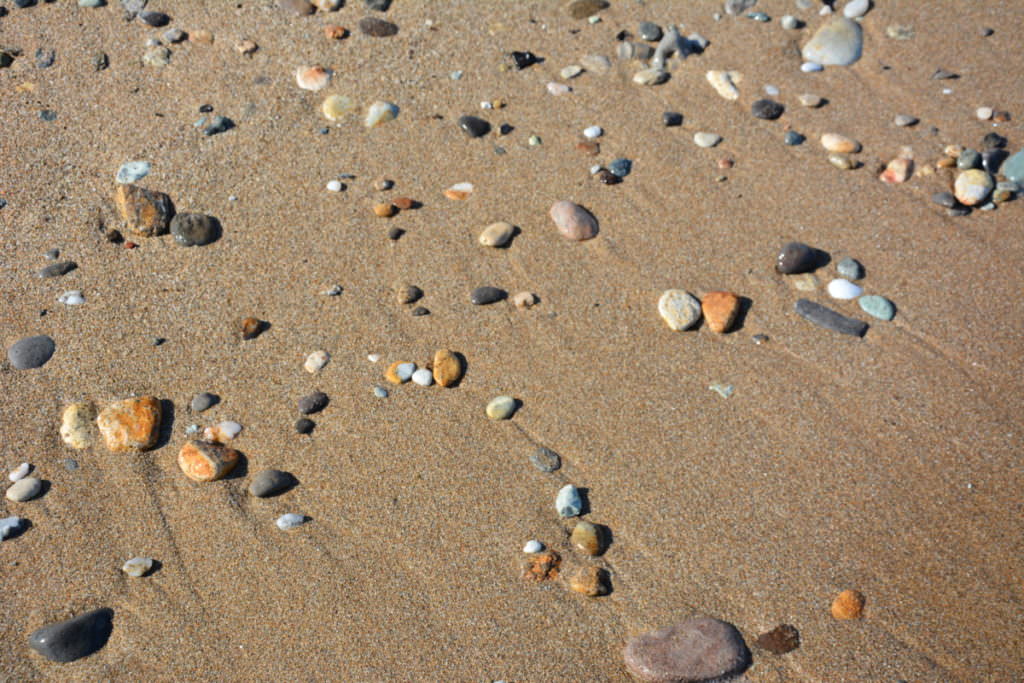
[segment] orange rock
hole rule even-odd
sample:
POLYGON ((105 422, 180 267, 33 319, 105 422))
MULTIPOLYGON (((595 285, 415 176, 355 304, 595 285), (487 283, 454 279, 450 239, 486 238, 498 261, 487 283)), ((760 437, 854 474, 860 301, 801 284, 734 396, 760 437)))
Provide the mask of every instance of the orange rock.
POLYGON ((178 456, 178 464, 187 477, 195 481, 204 482, 213 481, 223 478, 236 466, 240 454, 235 450, 216 443, 198 440, 190 440, 181 449, 178 456))
POLYGON ((448 387, 457 383, 461 378, 463 374, 463 369, 462 364, 458 356, 448 349, 437 350, 434 356, 433 363, 433 376, 436 383, 443 387, 448 387))
POLYGON ((581 141, 576 143, 576 149, 589 156, 596 156, 600 151, 600 147, 599 143, 592 141, 581 141))
POLYGON ((857 591, 853 590, 844 590, 834 600, 831 607, 831 613, 834 618, 842 620, 857 619, 862 617, 865 600, 864 595, 857 591))
POLYGON ((558 576, 561 559, 559 555, 554 551, 549 550, 538 553, 530 554, 523 560, 521 568, 521 575, 524 580, 534 582, 539 582, 556 578, 558 576))
POLYGON ((373 212, 379 217, 391 217, 397 212, 397 208, 394 204, 388 203, 381 203, 374 205, 373 212))
POLYGON ((718 291, 709 293, 702 299, 702 313, 710 329, 717 333, 726 333, 735 321, 740 309, 740 298, 731 292, 718 291))
POLYGON ((606 595, 610 592, 607 571, 602 568, 588 565, 580 568, 573 573, 569 580, 569 587, 574 591, 590 597, 594 597, 606 595))
POLYGON ((251 340, 258 336, 264 330, 264 323, 257 318, 253 317, 248 317, 241 321, 241 332, 243 340, 251 340))
POLYGON ((127 229, 136 235, 147 237, 168 233, 170 220, 173 216, 173 206, 169 196, 161 192, 151 191, 132 184, 119 184, 115 190, 114 201, 127 229))
POLYGON ((328 25, 324 27, 325 36, 329 39, 339 40, 345 38, 349 33, 348 29, 342 26, 336 25, 328 25))
POLYGON ((408 210, 413 209, 416 203, 415 200, 408 197, 397 197, 393 202, 394 206, 401 210, 408 210))
POLYGON ((160 401, 151 395, 113 402, 98 413, 97 426, 108 449, 116 454, 135 450, 144 451, 153 447, 158 440, 162 413, 160 401))

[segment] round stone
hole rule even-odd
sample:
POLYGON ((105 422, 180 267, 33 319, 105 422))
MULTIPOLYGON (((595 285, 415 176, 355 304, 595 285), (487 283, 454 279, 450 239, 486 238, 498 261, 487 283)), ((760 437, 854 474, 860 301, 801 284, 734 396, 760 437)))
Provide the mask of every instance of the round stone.
POLYGON ((580 520, 576 524, 571 534, 570 539, 576 549, 588 555, 593 556, 601 554, 604 550, 603 541, 603 535, 600 527, 588 521, 580 520))
POLYGON ((491 286, 482 286, 473 290, 470 297, 472 305, 488 305, 503 300, 507 297, 507 292, 499 288, 491 286))
POLYGON ((202 412, 208 409, 219 402, 220 398, 215 395, 207 392, 203 392, 195 396, 190 403, 190 407, 192 411, 197 413, 202 412))
POLYGON ((836 278, 831 281, 827 287, 828 294, 834 299, 845 300, 853 299, 859 296, 863 293, 863 289, 859 286, 843 278, 836 278))
POLYGON ((794 30, 800 27, 801 21, 792 15, 783 15, 780 19, 780 26, 785 30, 794 30))
POLYGON ((329 404, 329 397, 323 392, 317 391, 302 397, 298 400, 297 407, 300 414, 306 415, 316 413, 324 409, 329 404))
POLYGON ((512 396, 498 396, 490 401, 486 408, 486 413, 489 418, 493 420, 506 420, 511 418, 518 408, 518 403, 512 396))
POLYGON ((910 115, 902 114, 894 116, 893 123, 899 127, 907 127, 915 125, 919 122, 918 118, 910 115))
POLYGON ((307 418, 301 418, 296 421, 294 427, 297 433, 302 434, 310 434, 315 427, 315 422, 307 418))
POLYGON ((815 249, 801 242, 789 242, 781 249, 777 257, 775 267, 778 273, 789 274, 803 273, 813 271, 817 265, 817 255, 815 249))
POLYGON ((751 111, 754 117, 759 119, 772 120, 778 119, 783 113, 785 109, 784 105, 771 99, 759 99, 754 102, 751 107, 751 111))
POLYGON ((859 60, 862 50, 862 30, 859 24, 846 17, 835 17, 820 28, 803 48, 802 53, 804 60, 826 66, 847 66, 859 60))
POLYGON ((575 517, 582 513, 583 506, 581 494, 577 488, 571 484, 567 484, 560 489, 556 497, 555 507, 560 517, 565 518, 575 517))
POLYGON ((892 320, 895 315, 895 307, 893 303, 884 297, 876 295, 865 295, 858 298, 858 303, 862 310, 875 318, 886 321, 892 320))
POLYGON ((465 115, 458 118, 458 124, 463 131, 471 138, 478 138, 487 134, 491 129, 490 123, 483 119, 475 116, 465 115))
POLYGON ((973 206, 983 203, 988 197, 994 186, 994 182, 992 178, 986 171, 978 169, 970 169, 960 174, 954 185, 954 192, 956 199, 966 206, 973 206))
POLYGON ((31 466, 28 462, 23 462, 16 468, 9 473, 8 477, 10 481, 15 482, 19 481, 25 478, 31 470, 31 466))
POLYGON ((34 498, 40 494, 42 490, 42 481, 35 477, 26 477, 17 481, 6 490, 6 498, 13 502, 25 502, 34 498))
POLYGON ((558 470, 561 466, 561 458, 559 454, 549 448, 542 446, 538 446, 534 453, 530 457, 531 463, 539 470, 546 473, 550 473, 558 470))
POLYGON ((623 158, 618 158, 609 163, 608 168, 611 174, 619 178, 627 177, 631 171, 632 163, 629 159, 623 158))
POLYGON ((339 192, 343 189, 344 185, 338 180, 335 179, 330 181, 326 184, 326 189, 331 192, 339 192))
POLYGON ((208 244, 216 240, 220 232, 220 225, 216 218, 207 215, 191 213, 177 213, 171 221, 170 232, 178 243, 184 246, 200 246, 208 244))
POLYGON ((696 145, 703 148, 710 148, 715 146, 722 140, 721 136, 713 133, 705 132, 696 132, 693 139, 696 145))
POLYGON ((8 360, 15 369, 22 370, 39 368, 45 364, 52 356, 55 351, 55 342, 47 335, 38 335, 21 339, 13 344, 8 351, 8 360))
POLYGON ((936 192, 931 197, 932 201, 937 204, 946 208, 952 208, 956 206, 957 202, 956 198, 951 192, 936 192))
POLYGON ((641 39, 647 41, 656 41, 660 40, 663 34, 661 27, 652 22, 644 21, 639 24, 638 29, 638 34, 641 39))
POLYGON ((600 126, 594 125, 588 127, 583 130, 583 135, 588 139, 594 139, 598 138, 602 136, 604 131, 600 126))
POLYGON ((844 590, 836 597, 831 606, 831 613, 834 618, 840 620, 858 619, 862 617, 865 600, 864 595, 857 591, 853 590, 844 590))
POLYGON ((534 540, 530 540, 524 545, 523 550, 524 553, 531 554, 542 552, 544 548, 543 544, 538 541, 534 540))
POLYGON ((270 497, 285 491, 296 483, 294 476, 287 472, 275 469, 269 469, 261 472, 254 477, 248 488, 249 492, 252 496, 263 498, 270 497))
POLYGON ((122 572, 134 578, 139 578, 143 576, 152 569, 154 563, 152 558, 144 557, 135 557, 126 561, 122 567, 122 572))
POLYGON ((309 373, 313 374, 321 370, 330 361, 330 354, 322 349, 311 353, 306 359, 304 363, 304 369, 309 373))
POLYGON ((791 146, 796 146, 801 144, 806 140, 805 136, 795 131, 790 130, 785 133, 784 138, 784 144, 791 146))
POLYGON ((676 625, 648 632, 632 638, 626 645, 624 659, 627 669, 640 680, 655 683, 677 681, 698 682, 737 674, 749 667, 751 655, 739 631, 732 624, 706 617, 689 620, 676 625))
POLYGON ((510 223, 502 221, 487 226, 482 232, 479 237, 479 243, 484 246, 495 247, 503 247, 510 241, 515 231, 515 227, 510 223))
POLYGON ((334 94, 325 98, 321 106, 321 111, 325 118, 331 121, 338 121, 342 119, 347 115, 356 111, 356 104, 351 98, 344 95, 334 94))
POLYGON ((412 373, 411 380, 416 384, 422 386, 430 386, 433 382, 433 376, 431 370, 425 368, 421 368, 412 373))
POLYGON ((74 661, 92 654, 102 648, 108 640, 113 629, 112 620, 114 611, 106 607, 84 613, 76 617, 39 628, 31 634, 28 641, 31 648, 51 661, 64 663, 74 661))
POLYGON ((849 280, 858 280, 864 277, 864 268, 860 262, 850 257, 846 257, 837 263, 837 271, 840 276, 849 280))
POLYGON ((697 298, 683 290, 671 289, 664 292, 659 299, 658 304, 659 313, 670 329, 677 331, 686 330, 693 326, 701 317, 701 303, 697 298))
POLYGON ((861 145, 858 141, 843 135, 835 133, 826 133, 821 136, 820 140, 822 145, 828 152, 845 154, 852 153, 858 153, 861 149, 861 145))
POLYGON ((871 7, 871 0, 849 0, 843 8, 843 15, 850 19, 856 19, 865 15, 871 7))

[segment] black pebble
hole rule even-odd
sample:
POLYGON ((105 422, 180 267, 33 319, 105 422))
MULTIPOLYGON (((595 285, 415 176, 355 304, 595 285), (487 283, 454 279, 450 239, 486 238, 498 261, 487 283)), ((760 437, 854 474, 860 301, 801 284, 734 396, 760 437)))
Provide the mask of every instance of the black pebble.
POLYGON ((317 391, 300 398, 297 404, 298 410, 301 414, 306 415, 316 413, 324 409, 329 404, 329 398, 325 393, 317 391))
POLYGON ((778 119, 783 113, 785 109, 784 105, 773 100, 767 99, 761 99, 754 102, 751 107, 752 114, 758 119, 773 120, 778 119))
POLYGON ((507 123, 502 123, 499 128, 500 135, 506 135, 510 133, 514 130, 514 127, 507 123))
POLYGON ((256 497, 269 497, 282 492, 291 487, 297 483, 295 477, 289 473, 274 469, 269 469, 263 471, 256 475, 250 484, 249 489, 250 494, 256 497))
POLYGON ((796 313, 814 324, 827 329, 852 336, 862 337, 868 329, 868 324, 862 321, 844 316, 833 310, 822 305, 806 299, 799 299, 795 305, 796 313))
POLYGON ((46 266, 39 271, 38 276, 41 278, 48 278, 62 276, 76 269, 78 265, 73 261, 64 261, 51 264, 46 266))
POLYGON ((986 150, 982 155, 982 167, 989 173, 993 175, 997 174, 1002 164, 1009 155, 1007 151, 1000 148, 986 150))
POLYGON ((387 234, 388 239, 395 241, 401 238, 405 234, 405 230, 395 226, 393 226, 388 229, 387 234))
POLYGON ((399 29, 397 25, 379 18, 373 17, 365 17, 359 21, 359 29, 366 35, 374 37, 388 37, 396 35, 399 29))
POLYGON ((367 9, 375 11, 386 12, 389 8, 391 4, 391 0, 365 0, 365 4, 367 9))
POLYGON ((815 249, 801 242, 790 242, 784 246, 778 254, 775 268, 779 273, 790 274, 809 272, 816 268, 818 261, 818 257, 815 249))
POLYGON ((422 306, 418 306, 412 310, 411 315, 416 317, 428 315, 430 314, 430 311, 426 308, 422 306))
POLYGON ((482 286, 473 290, 471 294, 471 303, 475 305, 485 305, 497 302, 507 298, 507 292, 499 288, 488 286, 482 286))
POLYGON ((475 116, 465 115, 458 118, 458 123, 462 130, 471 138, 478 138, 487 134, 491 129, 490 123, 485 120, 475 116))
POLYGON ((982 143, 983 149, 1001 149, 1006 147, 1008 141, 1005 137, 993 132, 991 132, 984 136, 982 143))
POLYGON ((33 6, 36 4, 36 0, 14 0, 15 6, 19 8, 25 8, 33 6))
POLYGON ((41 110, 39 115, 42 120, 47 122, 51 122, 57 119, 58 115, 56 111, 47 109, 45 110, 41 110))
POLYGON ((666 127, 674 127, 682 125, 683 121, 683 114, 676 112, 664 112, 662 116, 663 122, 666 127))
POLYGON ((536 55, 528 51, 514 51, 510 53, 516 69, 521 70, 533 65, 541 61, 536 55))
POLYGON ((105 645, 112 631, 113 610, 106 608, 91 611, 67 620, 47 625, 33 632, 28 639, 30 647, 52 661, 61 662, 71 662, 94 653, 105 645))
POLYGON ((295 422, 295 429, 298 434, 310 434, 316 426, 314 421, 307 418, 301 418, 295 422))
POLYGON ((199 106, 199 112, 204 113, 209 113, 213 111, 214 107, 209 104, 203 104, 199 106))
POLYGON ((607 169, 601 168, 595 175, 602 184, 611 185, 622 183, 622 178, 616 175, 607 169))
POLYGON ((139 20, 148 25, 154 27, 163 27, 170 23, 170 17, 165 13, 154 11, 142 11, 137 16, 139 20))

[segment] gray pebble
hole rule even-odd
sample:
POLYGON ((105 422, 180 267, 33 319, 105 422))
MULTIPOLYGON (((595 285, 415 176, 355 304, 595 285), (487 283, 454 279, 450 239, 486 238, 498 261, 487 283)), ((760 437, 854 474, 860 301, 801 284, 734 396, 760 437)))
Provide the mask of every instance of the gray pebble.
POLYGON ((471 294, 471 303, 475 305, 485 305, 497 302, 507 298, 507 292, 499 288, 488 286, 482 286, 473 290, 471 294))
POLYGON ((24 528, 27 521, 26 519, 15 516, 0 518, 0 541, 17 536, 24 528))
POLYGON ((190 403, 190 407, 192 411, 197 413, 205 411, 220 402, 219 397, 211 393, 203 392, 195 396, 190 403))
POLYGON ((389 8, 392 0, 365 0, 365 2, 367 9, 375 11, 386 12, 389 8))
POLYGON ((49 360, 55 351, 55 342, 47 335, 38 335, 21 339, 11 346, 8 351, 8 358, 13 368, 21 370, 39 368, 49 360))
POLYGON ((261 472, 255 476, 250 485, 248 490, 251 495, 262 498, 269 497, 282 492, 291 487, 297 483, 295 477, 289 473, 274 469, 269 469, 261 472))
POLYGON ((949 192, 938 192, 933 194, 931 198, 933 202, 947 208, 952 208, 957 205, 957 201, 954 195, 949 192))
POLYGON ((539 470, 543 472, 550 473, 558 470, 561 466, 561 459, 558 453, 544 446, 538 446, 534 454, 530 456, 531 463, 539 470))
POLYGON ((310 434, 316 426, 314 421, 307 418, 301 418, 295 422, 295 429, 298 434, 310 434))
POLYGON ((379 386, 374 386, 373 391, 374 395, 378 398, 387 398, 389 394, 388 393, 387 389, 379 386))
POLYGON ((966 170, 978 168, 981 162, 981 154, 976 150, 968 148, 961 153, 957 159, 957 168, 961 170, 966 170))
POLYGON ((656 41, 660 40, 663 34, 661 27, 654 23, 645 21, 640 23, 638 27, 638 35, 642 40, 651 41, 656 41))
POLYGON ((177 213, 171 221, 170 226, 170 232, 178 243, 184 246, 200 246, 208 244, 216 240, 220 234, 220 225, 218 219, 207 215, 191 213, 177 213))
POLYGON ((317 391, 300 398, 297 404, 299 412, 304 415, 312 414, 322 410, 329 404, 329 398, 325 393, 317 391))
POLYGON ((621 178, 628 176, 631 171, 632 163, 629 159, 623 158, 617 158, 608 165, 608 170, 614 175, 621 178))
POLYGON ((786 108, 782 104, 770 99, 761 99, 754 102, 751 107, 752 114, 757 118, 768 120, 774 120, 780 117, 786 108))
POLYGON ((784 138, 784 143, 789 146, 796 146, 802 144, 806 138, 801 134, 794 131, 786 131, 784 138))
POLYGON ((31 500, 36 497, 42 492, 43 484, 41 480, 35 477, 29 476, 16 481, 13 485, 9 487, 6 493, 7 499, 16 502, 25 502, 31 500))
POLYGON ((858 261, 850 257, 845 257, 837 265, 837 272, 842 277, 852 281, 862 279, 865 273, 863 265, 858 261))
POLYGON ((55 51, 51 49, 37 48, 35 55, 36 68, 43 69, 51 67, 55 60, 55 51))
POLYGON ((183 41, 188 35, 181 29, 176 27, 167 30, 162 35, 163 39, 171 44, 183 41))
POLYGON ((30 647, 52 661, 65 663, 73 661, 94 653, 105 645, 112 631, 112 622, 113 612, 109 607, 84 613, 71 619, 47 625, 34 631, 29 638, 30 647))
POLYGON ((234 123, 230 118, 216 114, 210 122, 210 124, 203 129, 203 134, 207 136, 211 136, 228 130, 234 127, 234 123))
POLYGON ((63 462, 65 468, 69 471, 74 471, 78 469, 79 465, 77 461, 73 458, 66 458, 63 462))
POLYGON ((806 299, 799 299, 795 305, 796 313, 814 324, 827 329, 852 336, 863 337, 869 326, 862 321, 844 316, 829 308, 806 299))
POLYGON ((64 261, 47 265, 38 272, 38 277, 43 278, 49 278, 62 276, 77 268, 77 263, 73 261, 64 261))
POLYGON ((143 11, 138 14, 137 18, 144 23, 153 27, 162 27, 170 23, 170 17, 165 13, 154 11, 143 11))

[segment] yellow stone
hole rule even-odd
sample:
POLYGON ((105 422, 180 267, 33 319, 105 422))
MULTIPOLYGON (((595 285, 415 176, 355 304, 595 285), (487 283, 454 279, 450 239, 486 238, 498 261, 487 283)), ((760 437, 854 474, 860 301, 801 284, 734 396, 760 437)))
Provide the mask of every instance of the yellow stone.
POLYGON ((355 112, 356 106, 352 99, 343 95, 334 94, 326 97, 321 106, 321 111, 326 118, 331 121, 338 121, 346 116, 355 112))
POLYGON ((63 412, 60 433, 62 440, 71 447, 77 449, 83 449, 93 445, 95 441, 95 420, 97 415, 96 408, 92 402, 85 401, 68 405, 63 412))
POLYGON ((445 349, 436 351, 433 361, 433 376, 436 383, 443 387, 449 387, 457 384, 463 375, 463 369, 461 361, 456 354, 449 350, 445 349))

